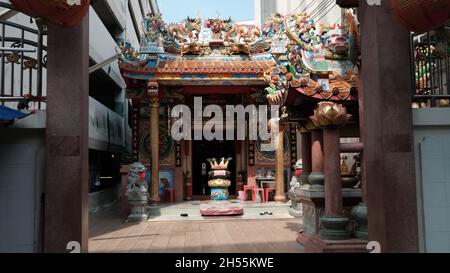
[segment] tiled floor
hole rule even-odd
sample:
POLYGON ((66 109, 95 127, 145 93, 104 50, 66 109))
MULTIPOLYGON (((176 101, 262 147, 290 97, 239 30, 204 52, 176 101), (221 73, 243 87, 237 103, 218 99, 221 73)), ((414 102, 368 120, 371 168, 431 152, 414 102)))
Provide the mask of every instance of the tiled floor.
POLYGON ((92 216, 90 222, 90 229, 89 252, 142 252, 155 253, 162 252, 166 253, 201 252, 205 253, 238 252, 253 253, 257 252, 266 253, 281 253, 303 252, 302 248, 296 241, 296 236, 301 224, 301 219, 292 218, 288 219, 240 219, 192 221, 150 221, 137 224, 125 223, 118 218, 116 211, 92 216))
MULTIPOLYGON (((164 204, 160 206, 149 208, 149 221, 172 221, 176 220, 183 221, 204 221, 206 217, 202 217, 200 213, 200 205, 209 203, 211 201, 190 201, 171 204, 164 204), (181 213, 189 215, 187 217, 180 217, 181 213)), ((290 202, 280 204, 275 202, 263 203, 244 202, 240 201, 232 200, 233 203, 241 203, 244 207, 244 214, 239 216, 229 217, 210 217, 207 219, 232 220, 243 219, 247 220, 262 219, 286 219, 295 218, 289 214, 290 202), (265 212, 273 213, 270 215, 261 216, 260 214, 265 212)))

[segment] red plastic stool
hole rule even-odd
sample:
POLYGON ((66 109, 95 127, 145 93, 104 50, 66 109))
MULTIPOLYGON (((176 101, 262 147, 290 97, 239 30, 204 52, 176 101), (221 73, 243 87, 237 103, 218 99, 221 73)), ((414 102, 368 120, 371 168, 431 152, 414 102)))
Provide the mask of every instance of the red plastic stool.
POLYGON ((252 196, 253 202, 256 202, 257 198, 257 194, 262 193, 262 203, 265 202, 264 189, 262 188, 253 188, 252 193, 253 193, 252 196))
MULTIPOLYGON (((250 191, 252 194, 252 200, 253 198, 253 192, 254 186, 250 185, 244 185, 244 191, 243 189, 244 193, 244 196, 247 197, 247 191, 250 191)), ((245 200, 246 202, 246 197, 245 200)))
POLYGON ((264 188, 264 190, 265 202, 269 202, 269 192, 275 192, 276 189, 274 188, 264 188))
POLYGON ((171 188, 168 188, 164 189, 164 191, 166 195, 166 202, 168 202, 173 203, 175 200, 175 189, 171 188))

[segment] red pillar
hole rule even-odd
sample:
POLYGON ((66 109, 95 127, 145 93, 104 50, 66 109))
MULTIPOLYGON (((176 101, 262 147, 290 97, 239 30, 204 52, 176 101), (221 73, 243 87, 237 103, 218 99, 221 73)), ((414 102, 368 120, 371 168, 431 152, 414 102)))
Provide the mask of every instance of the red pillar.
POLYGON ((342 198, 342 186, 340 170, 340 136, 339 129, 335 127, 331 127, 323 129, 323 138, 324 150, 326 155, 324 163, 325 183, 325 214, 328 216, 338 216, 342 214, 343 203, 342 198))
POLYGON ((311 131, 311 172, 308 177, 308 181, 310 182, 312 190, 324 190, 324 165, 323 142, 323 131, 320 129, 315 129, 311 131))
MULTIPOLYGON (((303 131, 301 134, 301 143, 302 161, 302 165, 303 169, 302 170, 302 176, 306 176, 310 174, 312 170, 311 146, 311 132, 307 131, 303 131)), ((308 181, 303 181, 303 177, 301 182, 305 183, 308 181)))
POLYGON ((324 164, 323 143, 323 132, 320 128, 319 130, 313 130, 311 133, 311 143, 312 167, 312 172, 323 172, 324 168, 324 164))

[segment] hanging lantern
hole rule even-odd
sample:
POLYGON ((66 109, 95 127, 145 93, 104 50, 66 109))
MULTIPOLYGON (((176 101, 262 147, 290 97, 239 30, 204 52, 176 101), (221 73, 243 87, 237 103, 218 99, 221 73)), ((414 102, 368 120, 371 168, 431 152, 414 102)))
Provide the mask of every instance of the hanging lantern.
POLYGON ((33 17, 44 19, 51 23, 65 27, 73 27, 79 24, 88 11, 90 4, 90 0, 10 0, 11 4, 19 11, 33 17))
POLYGON ((425 32, 444 24, 450 20, 450 0, 391 0, 391 7, 393 15, 397 17, 402 25, 412 31, 419 32, 425 32))

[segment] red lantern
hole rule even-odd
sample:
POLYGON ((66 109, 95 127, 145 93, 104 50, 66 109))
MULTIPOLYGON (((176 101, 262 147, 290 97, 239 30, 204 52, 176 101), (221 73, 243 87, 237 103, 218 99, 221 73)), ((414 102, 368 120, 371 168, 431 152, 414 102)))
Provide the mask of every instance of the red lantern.
POLYGON ((80 0, 76 1, 72 0, 11 0, 10 2, 21 12, 22 12, 33 17, 42 18, 51 23, 65 27, 73 27, 79 24, 88 11, 90 4, 90 0, 80 0))
POLYGON ((450 20, 450 0, 391 0, 391 7, 393 15, 397 17, 402 25, 412 31, 419 32, 425 32, 442 25, 450 20))

